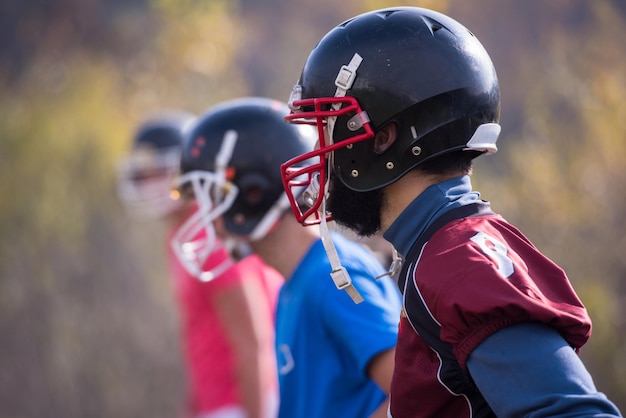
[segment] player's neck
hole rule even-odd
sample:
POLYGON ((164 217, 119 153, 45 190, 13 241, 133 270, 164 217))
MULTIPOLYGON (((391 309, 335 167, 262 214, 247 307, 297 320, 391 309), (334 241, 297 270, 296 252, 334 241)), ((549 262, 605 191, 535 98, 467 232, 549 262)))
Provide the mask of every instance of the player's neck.
POLYGON ((288 280, 304 256, 309 250, 311 246, 319 237, 317 226, 305 227, 298 223, 294 217, 290 214, 286 214, 281 220, 273 231, 261 240, 252 243, 253 250, 268 264, 281 273, 286 280, 288 280))
POLYGON ((384 233, 391 225, 410 203, 414 200, 427 188, 441 180, 431 176, 425 176, 416 171, 411 171, 397 181, 389 185, 384 188, 384 204, 381 213, 381 228, 384 233))

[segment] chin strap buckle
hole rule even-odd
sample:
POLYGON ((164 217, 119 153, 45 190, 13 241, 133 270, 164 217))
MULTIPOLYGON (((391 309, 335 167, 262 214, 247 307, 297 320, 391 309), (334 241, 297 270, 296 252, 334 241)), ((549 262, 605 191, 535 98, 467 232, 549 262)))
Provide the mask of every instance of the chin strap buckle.
POLYGON ((335 97, 343 97, 346 93, 352 86, 356 77, 356 72, 361 63, 364 59, 356 52, 348 65, 343 65, 340 69, 337 76, 335 81, 336 89, 335 97))
POLYGON ((332 270, 330 274, 333 281, 338 290, 345 290, 351 298, 355 304, 363 303, 363 298, 353 285, 350 277, 348 271, 341 265, 336 268, 332 270))
POLYGON ((392 245, 392 261, 389 268, 387 272, 383 274, 376 277, 376 280, 386 276, 390 276, 391 278, 395 278, 398 273, 399 273, 402 266, 404 260, 399 254, 396 249, 392 245))
MULTIPOLYGON (((363 298, 356 288, 352 285, 352 281, 348 272, 342 265, 335 247, 326 222, 326 216, 322 215, 320 221, 320 232, 322 243, 327 254, 332 269, 330 275, 337 289, 346 291, 356 305, 363 302, 363 298)), ((324 196, 322 206, 322 214, 325 214, 325 202, 326 198, 324 196)))

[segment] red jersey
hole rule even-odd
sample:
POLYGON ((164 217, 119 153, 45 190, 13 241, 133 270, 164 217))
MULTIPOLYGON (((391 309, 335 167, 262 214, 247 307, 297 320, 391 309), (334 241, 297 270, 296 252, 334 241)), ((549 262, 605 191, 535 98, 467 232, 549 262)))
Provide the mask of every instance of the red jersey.
MULTIPOLYGON (((192 414, 206 413, 222 407, 240 405, 240 395, 236 370, 235 351, 229 341, 226 326, 237 326, 233 323, 224 323, 219 317, 217 310, 211 301, 219 297, 220 292, 234 286, 239 286, 243 280, 257 280, 261 282, 265 295, 258 295, 267 299, 269 308, 264 317, 256 318, 258 324, 262 324, 273 336, 276 298, 283 279, 280 274, 268 266, 256 255, 249 256, 238 262, 217 278, 209 282, 202 282, 189 274, 179 262, 175 254, 170 250, 171 269, 174 280, 181 315, 183 339, 189 384, 189 401, 192 414)), ((228 256, 223 248, 210 255, 207 264, 207 268, 218 265, 228 256)), ((277 394, 277 381, 268 382, 267 387, 277 394)))

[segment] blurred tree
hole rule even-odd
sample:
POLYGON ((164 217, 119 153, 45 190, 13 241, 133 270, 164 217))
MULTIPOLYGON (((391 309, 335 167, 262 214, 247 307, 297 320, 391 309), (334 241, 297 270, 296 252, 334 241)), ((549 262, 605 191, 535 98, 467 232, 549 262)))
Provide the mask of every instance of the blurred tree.
MULTIPOLYGON (((76 58, 74 62, 65 61, 64 66, 24 77, 29 82, 18 88, 19 94, 10 101, 2 100, 0 186, 3 197, 0 203, 1 222, 0 259, 0 331, 5 337, 0 349, 0 402, 3 416, 135 416, 139 406, 152 416, 168 409, 168 398, 159 397, 148 403, 153 392, 170 391, 176 398, 178 363, 176 339, 154 341, 156 335, 174 331, 173 322, 161 319, 156 323, 151 316, 170 318, 168 305, 156 298, 151 287, 165 283, 146 282, 149 263, 136 261, 130 257, 139 242, 130 228, 124 229, 124 223, 114 219, 122 214, 112 195, 111 175, 116 148, 111 138, 124 136, 128 125, 116 84, 116 73, 105 63, 89 63, 76 58), (155 363, 173 377, 168 381, 150 379, 155 363)), ((158 276, 160 262, 155 260, 151 274, 158 276)))
POLYGON ((154 36, 149 47, 143 49, 126 67, 126 77, 128 84, 129 99, 139 115, 164 106, 188 109, 197 113, 202 112, 211 105, 228 98, 247 94, 249 90, 245 72, 234 64, 235 57, 242 48, 246 25, 234 14, 238 3, 226 0, 198 1, 153 0, 153 11, 159 18, 159 33, 154 36))
MULTIPOLYGON (((184 25, 164 6, 128 3, 127 14, 117 13, 119 4, 95 2, 51 9, 34 2, 23 20, 29 23, 38 46, 0 74, 4 93, 0 98, 0 191, 0 331, 5 337, 0 348, 0 416, 23 417, 96 417, 173 416, 179 409, 182 381, 175 314, 170 304, 171 291, 165 272, 161 246, 145 245, 150 242, 165 242, 161 230, 139 232, 127 221, 114 193, 115 161, 126 148, 136 119, 157 107, 176 106, 182 101, 180 86, 199 68, 192 65, 192 54, 177 53, 203 44, 214 35, 201 34, 201 23, 209 23, 209 30, 222 35, 225 54, 233 47, 223 17, 226 9, 213 2, 212 6, 183 11, 184 25), (71 23, 85 14, 104 21, 87 27, 71 23), (89 42, 80 35, 102 27, 109 27, 89 42), (119 56, 108 49, 127 34, 131 39, 119 46, 119 56), (128 30, 131 23, 147 30, 130 35, 128 30), (129 16, 139 17, 135 22, 128 21, 129 16), (136 45, 136 55, 127 54, 136 45), (144 7, 137 15, 136 5, 144 7)), ((217 70, 208 75, 223 74, 221 85, 204 75, 191 88, 195 94, 212 87, 242 86, 228 69, 228 55, 215 57, 217 70)), ((21 37, 24 28, 14 24, 16 32, 7 38, 16 44, 16 52, 31 45, 21 37)), ((209 99, 198 97, 198 109, 208 105, 209 99)), ((232 88, 221 95, 242 93, 232 88)))
POLYGON ((521 104, 520 126, 504 127, 499 168, 491 171, 492 177, 481 175, 480 180, 487 197, 492 196, 499 210, 519 227, 542 249, 566 270, 594 320, 593 336, 581 354, 599 386, 624 410, 624 395, 626 391, 626 368, 623 361, 626 327, 624 307, 626 292, 623 279, 626 275, 623 253, 626 246, 621 219, 626 210, 626 175, 621 167, 626 155, 626 83, 623 76, 626 60, 623 43, 626 27, 626 15, 609 2, 588 2, 572 11, 569 2, 552 2, 553 11, 561 16, 576 16, 569 25, 553 25, 543 32, 544 47, 520 52, 520 70, 513 75, 518 79, 516 87, 526 92, 517 98, 521 104), (578 36, 572 37, 573 24, 578 36), (503 171, 503 161, 508 168, 503 171))
MULTIPOLYGON (((171 417, 178 409, 182 387, 176 319, 162 254, 163 231, 135 226, 125 215, 115 195, 115 162, 126 150, 136 122, 156 108, 184 108, 199 114, 218 101, 241 95, 263 95, 285 100, 310 50, 321 36, 340 22, 366 10, 394 5, 385 0, 332 2, 328 0, 238 0, 58 0, 53 5, 43 0, 0 2, 0 330, 4 340, 0 347, 0 417, 171 417)), ((492 197, 497 209, 524 230, 540 248, 565 267, 594 318, 594 335, 582 353, 599 386, 626 410, 626 370, 621 358, 626 336, 624 318, 625 272, 622 215, 626 210, 624 178, 626 101, 624 36, 626 8, 621 0, 590 2, 579 0, 504 2, 500 0, 447 1, 425 0, 400 3, 435 8, 461 20, 478 36, 490 52, 500 76, 503 108, 501 150, 495 157, 478 159, 475 183, 486 199, 492 197)))

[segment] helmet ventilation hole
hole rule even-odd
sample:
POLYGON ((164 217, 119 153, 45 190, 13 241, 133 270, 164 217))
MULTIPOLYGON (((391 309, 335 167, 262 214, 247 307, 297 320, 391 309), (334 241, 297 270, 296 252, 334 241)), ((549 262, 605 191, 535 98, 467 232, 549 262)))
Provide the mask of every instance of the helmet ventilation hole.
POLYGON ((359 175, 359 171, 357 170, 352 170, 351 172, 351 176, 354 178, 358 177, 359 175))
POLYGON ((386 163, 386 168, 389 170, 393 170, 395 166, 393 162, 390 161, 386 163))
POLYGON ((431 18, 424 16, 423 15, 422 19, 428 26, 428 27, 433 35, 434 34, 440 30, 444 28, 442 24, 431 18))

